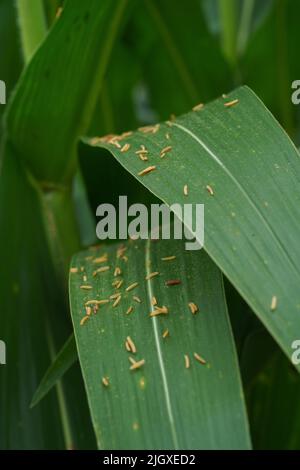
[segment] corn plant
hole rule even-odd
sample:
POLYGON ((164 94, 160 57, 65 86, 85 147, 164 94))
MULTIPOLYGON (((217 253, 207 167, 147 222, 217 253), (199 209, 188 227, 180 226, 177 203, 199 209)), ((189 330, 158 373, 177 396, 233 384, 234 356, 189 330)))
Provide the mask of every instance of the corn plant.
MULTIPOLYGON (((299 185, 300 163, 298 150, 299 116, 291 99, 293 81, 300 77, 297 55, 299 4, 290 0, 85 0, 0 0, 0 78, 5 85, 7 104, 1 104, 0 224, 1 228, 0 342, 0 446, 4 449, 295 449, 300 447, 298 397, 300 385, 297 349, 300 344, 299 244, 300 194, 299 185), (153 204, 204 204, 204 248, 187 251, 183 239, 156 240, 144 236, 137 239, 116 235, 114 240, 99 242, 96 235, 98 205, 104 203, 117 207, 121 195, 128 197, 128 204, 142 203, 150 210, 153 204)), ((193 223, 179 215, 188 231, 193 232, 193 223)))

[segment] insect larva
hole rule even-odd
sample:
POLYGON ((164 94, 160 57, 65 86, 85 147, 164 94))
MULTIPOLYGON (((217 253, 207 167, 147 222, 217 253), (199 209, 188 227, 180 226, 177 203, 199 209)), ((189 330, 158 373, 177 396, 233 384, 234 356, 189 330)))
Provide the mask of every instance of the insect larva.
POLYGON ((277 297, 275 296, 273 296, 271 300, 271 304, 270 307, 271 311, 272 311, 276 310, 277 306, 277 297))
POLYGON ((121 145, 115 140, 110 140, 108 143, 112 145, 113 145, 119 149, 121 149, 121 145))
POLYGON ((91 315, 92 311, 91 307, 90 306, 86 306, 85 308, 86 312, 86 315, 89 316, 91 315))
POLYGON ((108 258, 108 255, 106 254, 104 255, 103 255, 100 257, 94 258, 92 262, 98 264, 105 262, 107 262, 108 258))
POLYGON ((198 311, 199 310, 197 305, 195 303, 191 302, 188 305, 192 314, 196 314, 198 311))
POLYGON ((181 280, 175 279, 173 280, 169 280, 165 281, 165 285, 168 286, 172 286, 181 284, 181 280))
POLYGON ((123 153, 128 151, 130 148, 131 147, 129 143, 125 143, 127 144, 124 144, 120 151, 123 153))
POLYGON ((190 360, 188 355, 184 355, 185 364, 185 368, 189 369, 190 367, 190 360))
POLYGON ((168 141, 170 139, 170 135, 171 134, 167 133, 166 132, 165 137, 168 141))
POLYGON ((93 288, 92 287, 91 285, 81 285, 80 288, 81 289, 89 290, 93 288))
POLYGON ((85 316, 81 319, 80 324, 81 326, 85 324, 84 323, 89 319, 89 316, 87 315, 85 316))
POLYGON ((152 317, 153 317, 163 314, 168 314, 168 308, 165 306, 161 307, 156 307, 156 309, 151 312, 150 312, 149 316, 152 317))
POLYGON ((124 255, 124 257, 123 255, 121 259, 125 262, 128 262, 128 257, 124 255))
POLYGON ((209 193, 209 194, 213 196, 214 194, 214 192, 211 186, 209 185, 207 185, 206 188, 209 193))
POLYGON ((155 133, 159 130, 160 124, 155 124, 157 125, 150 126, 146 126, 138 128, 139 131, 145 133, 155 133))
POLYGON ((145 364, 145 360, 143 358, 142 360, 135 362, 131 365, 130 370, 135 370, 140 368, 145 364))
POLYGON ((125 347, 128 352, 131 352, 131 349, 129 344, 127 340, 125 342, 125 347))
POLYGON ((135 345, 133 341, 130 336, 127 336, 126 340, 127 340, 129 346, 132 353, 136 353, 137 350, 135 345))
POLYGON ((129 356, 128 358, 131 363, 131 364, 135 364, 137 362, 133 357, 129 356))
POLYGON ((121 269, 118 267, 116 267, 114 271, 114 276, 116 277, 120 275, 121 275, 121 269))
POLYGON ((114 302, 112 306, 115 307, 120 303, 121 299, 121 295, 119 295, 114 302))
POLYGON ((124 281, 122 279, 118 281, 115 286, 116 289, 119 289, 122 285, 124 281))
POLYGON ((152 305, 155 306, 157 305, 157 301, 156 297, 153 296, 151 302, 152 305))
POLYGON ((172 147, 170 146, 166 146, 168 147, 163 148, 160 153, 160 157, 162 158, 164 157, 166 153, 170 152, 172 149, 172 147))
POLYGON ((167 329, 163 332, 162 337, 165 339, 168 335, 169 337, 169 330, 167 329))
POLYGON ((133 308, 132 306, 131 306, 127 309, 126 313, 128 316, 131 312, 132 314, 133 308))
POLYGON ((106 387, 110 386, 109 385, 109 382, 108 377, 103 377, 102 380, 103 385, 106 387))
POLYGON ((78 268, 74 267, 72 268, 70 268, 70 273, 78 273, 78 268))
POLYGON ((155 170, 156 170, 156 166, 150 166, 146 168, 138 173, 138 176, 143 176, 155 170))
POLYGON ((82 265, 80 268, 80 272, 83 272, 84 271, 84 267, 82 265))
POLYGON ((121 135, 121 139, 129 137, 134 133, 131 131, 125 131, 127 132, 123 132, 121 135))
POLYGON ((142 154, 140 154, 139 157, 142 161, 148 161, 148 157, 146 155, 142 154))
POLYGON ((132 290, 138 286, 138 282, 136 282, 130 285, 125 289, 127 293, 128 292, 132 290))
POLYGON ((177 256, 167 256, 169 257, 164 257, 160 259, 163 261, 171 261, 177 258, 175 257, 177 256))
POLYGON ((134 153, 138 155, 148 154, 148 150, 146 149, 144 145, 141 145, 141 146, 140 150, 138 150, 134 153))
POLYGON ((111 268, 108 266, 104 266, 99 268, 93 272, 93 277, 95 277, 98 273, 102 273, 107 271, 111 268))
POLYGON ((85 274, 83 277, 83 282, 87 282, 87 277, 85 274))
POLYGON ((93 304, 99 305, 109 303, 109 300, 108 299, 104 299, 102 300, 90 300, 85 303, 86 306, 93 304))
POLYGON ((234 99, 234 100, 224 103, 224 106, 227 107, 231 107, 237 104, 239 101, 238 99, 234 99))
POLYGON ((159 275, 159 272, 153 272, 151 273, 145 277, 145 280, 149 280, 158 275, 159 275))
POLYGON ((186 197, 188 194, 188 186, 186 183, 183 188, 183 192, 186 197))
POLYGON ((99 307, 96 303, 93 307, 93 313, 96 314, 99 308, 99 307))
POLYGON ((198 104, 191 109, 194 111, 198 111, 202 109, 203 109, 204 105, 203 103, 200 103, 198 104))
POLYGON ((205 363, 206 365, 206 360, 197 353, 194 353, 194 358, 199 362, 204 365, 205 363))
POLYGON ((137 296, 133 296, 133 300, 137 302, 137 303, 141 303, 142 302, 140 298, 137 296))
POLYGON ((93 137, 95 138, 91 138, 89 141, 90 144, 94 146, 95 145, 96 145, 101 142, 102 142, 102 138, 98 137, 93 137))
POLYGON ((109 297, 112 301, 113 300, 119 297, 120 296, 122 295, 118 292, 118 293, 113 294, 109 297))
POLYGON ((121 258, 124 254, 127 249, 127 247, 123 245, 117 249, 117 258, 121 258))

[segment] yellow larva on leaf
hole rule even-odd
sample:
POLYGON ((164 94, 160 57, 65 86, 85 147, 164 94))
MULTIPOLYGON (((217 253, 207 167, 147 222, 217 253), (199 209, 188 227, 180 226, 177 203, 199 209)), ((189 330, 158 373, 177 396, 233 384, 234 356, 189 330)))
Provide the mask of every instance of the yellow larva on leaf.
POLYGON ((81 284, 80 289, 87 290, 93 289, 92 288, 92 286, 90 285, 82 285, 81 284))
POLYGON ((151 172, 155 170, 156 170, 156 166, 150 166, 146 168, 138 173, 138 176, 142 176, 146 175, 151 172))
POLYGON ((99 263, 107 262, 108 258, 108 255, 106 254, 104 255, 103 255, 99 257, 94 258, 92 262, 96 264, 101 264, 99 263))
POLYGON ((149 280, 158 275, 159 275, 159 272, 153 272, 149 274, 145 277, 145 280, 149 280))
POLYGON ((110 266, 105 266, 101 267, 97 269, 93 272, 93 277, 94 277, 99 273, 107 272, 110 268, 110 266))
POLYGON ((126 314, 126 315, 130 315, 128 314, 132 313, 133 309, 133 307, 131 306, 127 309, 126 314))
POLYGON ((188 186, 186 183, 183 188, 183 192, 185 196, 188 196, 188 186))
POLYGON ((91 315, 92 310, 90 306, 86 306, 85 308, 86 312, 86 315, 89 316, 91 315))
POLYGON ((137 302, 137 303, 141 303, 142 302, 140 298, 137 296, 133 296, 133 300, 137 302))
POLYGON ((203 103, 200 103, 198 104, 191 109, 194 111, 198 111, 203 109, 204 105, 203 103))
POLYGON ((207 185, 206 188, 209 193, 209 194, 213 196, 214 194, 214 192, 211 186, 209 185, 207 185))
POLYGON ((171 261, 176 259, 176 256, 167 256, 169 257, 164 257, 160 259, 163 261, 171 261))
POLYGON ((271 304, 270 307, 271 311, 275 311, 277 307, 277 302, 278 304, 277 297, 275 296, 273 296, 271 300, 271 304))
POLYGON ((128 151, 130 149, 130 145, 131 144, 128 143, 124 144, 120 151, 123 153, 128 151))
POLYGON ((156 306, 155 310, 151 311, 149 315, 151 317, 153 317, 164 314, 168 314, 168 308, 165 306, 160 307, 156 306))
POLYGON ((231 107, 239 103, 239 100, 238 99, 234 99, 234 100, 224 103, 224 106, 227 107, 231 107))
POLYGON ((153 296, 151 300, 151 304, 154 306, 158 305, 157 304, 157 301, 156 297, 153 296))
POLYGON ((185 354, 184 356, 185 364, 185 368, 189 369, 190 367, 190 361, 189 356, 185 354))
POLYGON ((136 283, 133 283, 130 285, 125 289, 127 293, 128 292, 132 290, 138 286, 138 282, 134 282, 136 283))
POLYGON ((108 377, 103 377, 102 380, 102 384, 106 387, 110 386, 109 385, 109 382, 108 377))
POLYGON ((204 365, 206 364, 206 360, 197 353, 194 353, 194 358, 199 362, 204 365))
POLYGON ((89 319, 89 316, 87 315, 85 316, 81 319, 80 324, 81 326, 85 324, 84 323, 89 319))
POLYGON ((162 158, 164 157, 166 153, 170 152, 172 149, 172 147, 170 146, 166 146, 168 147, 163 148, 160 153, 160 157, 162 158))
POLYGON ((145 364, 145 360, 143 358, 142 360, 135 362, 133 362, 135 363, 131 365, 130 370, 135 370, 140 368, 145 364))
POLYGON ((121 269, 118 267, 116 267, 114 271, 114 276, 116 277, 120 275, 121 275, 121 269))
POLYGON ((120 303, 121 299, 121 295, 119 295, 114 302, 112 306, 115 307, 120 303))
POLYGON ((197 313, 199 309, 197 305, 195 303, 191 302, 188 305, 192 314, 196 314, 197 313))
POLYGON ((77 267, 74 267, 70 268, 70 273, 78 273, 78 268, 77 267))
POLYGON ((129 337, 128 335, 126 339, 132 353, 136 353, 137 351, 136 347, 133 341, 130 336, 129 337))
POLYGON ((164 339, 169 336, 169 330, 167 329, 163 332, 162 336, 164 339))
POLYGON ((85 303, 86 306, 93 304, 97 305, 101 305, 104 304, 109 303, 109 300, 108 299, 98 300, 94 299, 96 300, 90 300, 85 303))

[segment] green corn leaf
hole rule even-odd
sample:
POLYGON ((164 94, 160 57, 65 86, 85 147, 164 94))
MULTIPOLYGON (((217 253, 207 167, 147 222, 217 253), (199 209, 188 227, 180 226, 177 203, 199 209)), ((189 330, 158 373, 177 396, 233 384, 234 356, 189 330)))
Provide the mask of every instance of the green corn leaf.
POLYGON ((87 280, 83 282, 81 270, 70 274, 70 302, 80 362, 85 380, 90 408, 99 448, 110 449, 132 449, 143 448, 152 449, 197 448, 208 449, 249 448, 250 443, 237 361, 230 327, 227 315, 220 272, 203 251, 185 251, 183 241, 171 241, 153 242, 149 241, 128 242, 124 248, 114 245, 82 252, 73 258, 72 267, 83 267, 87 280), (86 312, 86 301, 109 299, 110 295, 114 296, 107 304, 100 305, 96 312, 86 312), (106 254, 109 271, 94 273, 99 266, 96 259, 106 254), (150 317, 150 313, 157 309, 151 303, 154 296, 157 301, 157 306, 168 308, 168 313, 150 317), (134 354, 127 351, 125 345, 128 335, 138 350, 134 354), (140 369, 130 370, 130 358, 136 361, 145 361, 140 369), (189 307, 191 301, 200 309, 196 314, 192 314, 189 307), (194 352, 206 359, 206 364, 199 363, 194 357, 194 352), (176 279, 182 284, 167 286, 166 281, 176 279), (111 286, 115 280, 123 280, 122 286, 111 286), (185 354, 189 356, 190 368, 185 367, 185 354), (121 275, 114 277, 116 267, 121 268, 121 275), (176 256, 172 261, 162 261, 167 256, 176 256), (151 279, 145 279, 153 272, 160 272, 151 279), (93 287, 89 291, 82 288, 83 284, 93 287), (137 281, 139 286, 125 290, 137 281), (120 301, 115 297, 118 292, 122 293, 120 301), (103 378, 108 379, 108 386, 102 383, 103 378), (170 335, 162 337, 167 330, 170 335), (133 311, 126 313, 131 306, 133 311))
POLYGON ((163 123, 157 128, 137 132, 123 140, 121 144, 129 143, 132 147, 126 152, 122 152, 115 145, 94 139, 93 144, 108 149, 126 169, 160 199, 170 205, 174 203, 205 203, 205 249, 256 313, 289 357, 291 353, 291 345, 300 326, 299 266, 300 262, 298 244, 299 237, 300 197, 299 182, 300 162, 298 152, 285 133, 254 93, 245 86, 225 97, 212 102, 199 111, 189 113, 172 122, 163 123), (148 162, 142 162, 135 153, 144 144, 149 152, 148 162), (140 171, 153 164, 156 170, 144 176, 137 176, 140 171), (162 150, 168 146, 172 149, 161 158, 162 150), (238 100, 235 105, 226 108, 225 103, 238 100), (190 193, 185 197, 183 189, 186 184, 190 193))
POLYGON ((52 363, 46 372, 37 389, 34 395, 30 406, 33 407, 37 405, 48 393, 57 383, 76 361, 78 357, 75 342, 74 335, 72 334, 65 343, 61 349, 57 354, 52 363))
POLYGON ((97 98, 113 44, 118 31, 127 0, 104 0, 99 5, 99 0, 92 0, 87 3, 80 0, 66 1, 66 6, 51 30, 47 40, 43 42, 24 73, 8 110, 7 119, 8 136, 36 179, 50 183, 65 182, 73 175, 76 163, 76 141, 79 135, 87 129, 97 98), (64 66, 68 60, 68 67, 64 66))

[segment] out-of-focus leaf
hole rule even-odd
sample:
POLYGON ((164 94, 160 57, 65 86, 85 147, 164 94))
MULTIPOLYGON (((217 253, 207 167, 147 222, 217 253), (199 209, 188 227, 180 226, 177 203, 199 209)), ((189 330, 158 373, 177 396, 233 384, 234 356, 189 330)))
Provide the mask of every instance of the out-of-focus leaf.
POLYGON ((56 356, 52 363, 46 372, 37 389, 34 395, 31 403, 31 407, 36 406, 48 393, 57 383, 69 369, 76 361, 78 357, 76 347, 75 339, 73 333, 68 339, 56 356))
POLYGON ((86 385, 91 412, 99 448, 108 449, 172 449, 176 448, 185 449, 247 449, 250 445, 237 361, 231 331, 228 320, 220 272, 202 251, 185 251, 183 241, 169 241, 154 242, 148 241, 130 242, 125 246, 113 245, 86 251, 74 256, 72 267, 83 267, 88 280, 84 283, 80 272, 70 274, 70 296, 72 316, 81 365, 86 385), (85 323, 81 324, 86 313, 85 306, 87 301, 109 299, 111 295, 115 296, 108 304, 100 305, 96 314, 92 312, 85 323), (92 275, 99 265, 95 260, 107 252, 109 271, 92 275), (152 305, 154 295, 159 305, 168 307, 168 314, 150 318, 149 314, 158 308, 152 305), (126 337, 131 338, 137 349, 136 354, 125 350, 126 337), (146 360, 140 369, 130 371, 131 359, 137 361, 146 360), (171 279, 180 279, 181 285, 166 286, 165 282, 171 279), (189 308, 189 301, 198 305, 199 311, 193 315, 189 308), (206 364, 199 363, 194 357, 196 352, 206 359, 206 364), (112 287, 112 282, 118 279, 124 281, 121 287, 112 287), (176 257, 173 261, 165 262, 161 258, 172 255, 176 257), (113 273, 117 265, 121 270, 121 275, 116 278, 113 273), (150 279, 146 279, 150 273, 156 271, 160 274, 150 279), (189 357, 190 367, 185 368, 185 354, 189 357), (117 291, 121 296, 120 302, 115 304, 117 291), (132 289, 126 289, 137 281, 139 285, 132 289), (85 284, 91 286, 91 291, 80 287, 85 284), (170 334, 163 339, 163 334, 167 329, 170 334), (108 386, 102 383, 103 377, 108 380, 108 386), (130 305, 134 311, 125 314, 130 305))
POLYGON ((4 160, 1 169, 0 200, 1 262, 4 270, 0 286, 1 305, 0 326, 1 339, 6 343, 7 363, 0 368, 0 449, 44 449, 89 448, 94 446, 94 438, 89 418, 82 381, 78 369, 68 377, 68 382, 58 386, 36 409, 30 409, 30 402, 41 378, 50 363, 57 348, 71 331, 68 316, 64 287, 57 284, 46 240, 41 214, 41 196, 31 184, 24 169, 10 148, 6 146, 4 160), (73 394, 75 387, 78 403, 74 403, 73 394))
MULTIPOLYGON (((299 376, 283 355, 279 351, 273 355, 247 391, 247 398, 252 436, 255 449, 298 450, 300 445, 300 409, 299 404, 300 384, 300 380, 299 376)), ((253 337, 253 351, 256 347, 256 339, 253 337)), ((265 351, 264 347, 259 350, 265 351)))
MULTIPOLYGON (((170 205, 174 203, 205 203, 205 249, 255 312, 289 357, 292 343, 296 331, 300 329, 299 267, 300 263, 298 244, 299 237, 300 199, 299 183, 300 161, 298 152, 283 130, 257 97, 247 87, 243 87, 220 99, 209 104, 199 111, 189 113, 172 122, 163 123, 158 127, 139 131, 122 140, 121 144, 128 143, 132 147, 126 152, 122 152, 114 145, 104 141, 93 141, 94 145, 108 149, 126 169, 160 199, 170 205), (135 153, 144 144, 149 152, 148 162, 142 162, 135 153), (148 166, 155 166, 154 171, 144 176, 138 174, 148 166), (188 196, 184 196, 183 185, 188 185, 189 191, 188 196), (161 158, 164 149, 170 146, 169 151, 161 158), (226 107, 233 100, 238 100, 235 105, 226 107)), ((186 224, 192 230, 191 221, 186 224)))
POLYGON ((222 57, 217 40, 210 34, 206 26, 200 2, 196 0, 189 0, 189 7, 182 2, 177 2, 176 9, 172 0, 146 0, 139 3, 136 13, 133 29, 135 36, 143 38, 134 46, 137 50, 143 67, 144 83, 150 94, 151 102, 161 119, 166 119, 173 113, 177 114, 185 112, 200 101, 205 101, 228 90, 232 85, 229 69, 222 57))
POLYGON ((36 179, 46 182, 64 182, 73 175, 76 162, 75 146, 78 136, 87 129, 94 108, 113 43, 118 32, 127 0, 104 0, 99 5, 99 0, 91 0, 87 3, 80 0, 66 1, 66 6, 47 37, 33 58, 22 77, 10 106, 7 116, 8 137, 36 179))

